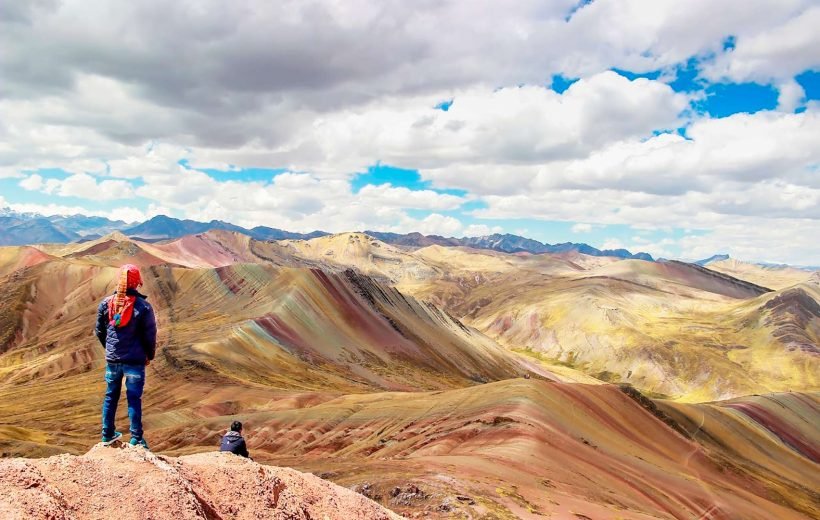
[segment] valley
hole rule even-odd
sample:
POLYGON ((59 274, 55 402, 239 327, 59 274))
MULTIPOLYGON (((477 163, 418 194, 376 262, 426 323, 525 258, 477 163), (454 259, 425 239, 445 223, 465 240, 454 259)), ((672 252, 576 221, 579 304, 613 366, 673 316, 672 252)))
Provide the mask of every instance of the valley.
POLYGON ((820 417, 820 280, 810 272, 738 264, 709 266, 588 255, 574 251, 536 254, 438 245, 392 245, 360 232, 301 239, 258 240, 237 231, 214 230, 167 240, 143 241, 117 233, 78 243, 1 247, 0 254, 0 450, 4 456, 42 457, 62 453, 85 453, 98 437, 105 354, 91 333, 97 302, 112 291, 119 264, 138 263, 160 327, 158 358, 148 367, 144 420, 153 451, 175 457, 213 450, 232 418, 246 423, 249 448, 256 461, 308 471, 358 491, 400 514, 476 518, 808 518, 817 514, 818 421, 820 417))

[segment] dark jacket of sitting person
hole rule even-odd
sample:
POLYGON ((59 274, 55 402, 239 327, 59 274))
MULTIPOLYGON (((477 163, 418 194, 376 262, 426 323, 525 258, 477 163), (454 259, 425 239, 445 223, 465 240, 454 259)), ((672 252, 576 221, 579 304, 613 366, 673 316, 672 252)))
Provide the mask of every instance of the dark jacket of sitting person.
POLYGON ((230 431, 221 438, 220 451, 225 452, 230 452, 245 457, 249 457, 249 453, 244 439, 241 434, 242 426, 240 422, 236 421, 232 424, 230 431))

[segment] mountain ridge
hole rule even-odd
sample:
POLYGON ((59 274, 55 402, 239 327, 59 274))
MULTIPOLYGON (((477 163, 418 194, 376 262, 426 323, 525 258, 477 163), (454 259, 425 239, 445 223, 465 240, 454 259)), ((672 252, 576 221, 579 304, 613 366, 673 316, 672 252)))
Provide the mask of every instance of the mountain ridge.
MULTIPOLYGON (((64 243, 98 238, 114 231, 119 231, 128 236, 151 241, 173 239, 217 229, 239 232, 258 240, 307 240, 332 234, 319 229, 305 234, 266 226, 247 228, 219 220, 204 222, 159 215, 139 223, 127 223, 120 220, 114 221, 105 217, 91 217, 79 214, 46 216, 33 213, 19 213, 7 208, 0 208, 0 222, 9 219, 0 230, 0 245, 28 245, 34 243, 64 243)), ((592 256, 606 256, 654 261, 652 256, 644 252, 632 253, 625 249, 599 249, 588 244, 571 242, 548 244, 532 239, 512 234, 495 234, 473 237, 445 237, 438 235, 424 235, 418 232, 398 233, 366 230, 362 232, 387 244, 418 248, 433 245, 460 246, 511 253, 527 253, 534 254, 576 252, 592 256)))
MULTIPOLYGON (((791 288, 792 272, 769 293, 766 278, 754 283, 689 264, 589 256, 572 252, 553 254, 506 253, 463 246, 413 248, 387 244, 358 231, 307 240, 261 241, 235 231, 213 230, 172 240, 143 241, 115 232, 90 242, 0 248, 0 418, 0 453, 37 458, 67 452, 83 454, 99 434, 99 398, 104 369, 103 351, 89 329, 99 300, 113 290, 120 264, 137 263, 160 326, 158 355, 146 370, 151 385, 143 418, 151 447, 184 477, 190 473, 185 461, 224 457, 213 452, 228 424, 240 419, 254 461, 315 473, 409 517, 528 518, 539 514, 556 518, 697 517, 720 506, 721 517, 801 519, 815 511, 818 335, 820 328, 820 280, 816 276, 791 288)), ((51 486, 65 494, 76 518, 96 518, 99 496, 68 494, 98 490, 80 470, 65 478, 64 455, 48 463, 15 459, 38 486, 20 491, 35 497, 51 486)), ((106 449, 101 456, 143 454, 143 449, 106 449)), ((123 509, 135 507, 143 493, 124 496, 123 509)), ((104 477, 140 480, 142 470, 104 477)), ((229 510, 206 518, 248 517, 229 510)), ((132 485, 105 487, 115 493, 131 493, 132 485)), ((0 462, 0 518, 5 493, 0 462)), ((15 466, 4 474, 17 484, 15 466)), ((259 485, 237 473, 243 486, 259 485)), ((208 491, 218 484, 199 478, 208 491)))
POLYGON ((419 233, 397 234, 365 230, 364 233, 387 243, 415 247, 425 247, 430 245, 457 246, 491 250, 508 253, 529 253, 533 254, 574 252, 595 256, 608 256, 654 261, 650 254, 642 252, 634 254, 625 249, 603 250, 596 248, 585 243, 575 243, 569 242, 554 244, 543 243, 536 240, 511 234, 494 234, 476 237, 448 238, 436 235, 423 235, 419 233))

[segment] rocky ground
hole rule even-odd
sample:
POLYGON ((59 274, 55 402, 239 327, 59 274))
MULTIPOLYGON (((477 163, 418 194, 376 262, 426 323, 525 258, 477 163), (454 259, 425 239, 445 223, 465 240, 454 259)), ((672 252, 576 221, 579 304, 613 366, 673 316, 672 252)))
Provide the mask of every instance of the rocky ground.
POLYGON ((359 494, 314 476, 290 469, 262 465, 234 455, 214 452, 173 458, 156 455, 141 448, 96 446, 83 456, 61 455, 43 459, 8 459, 0 462, 0 518, 6 520, 145 519, 275 519, 279 520, 364 519, 395 519, 402 518, 359 494))

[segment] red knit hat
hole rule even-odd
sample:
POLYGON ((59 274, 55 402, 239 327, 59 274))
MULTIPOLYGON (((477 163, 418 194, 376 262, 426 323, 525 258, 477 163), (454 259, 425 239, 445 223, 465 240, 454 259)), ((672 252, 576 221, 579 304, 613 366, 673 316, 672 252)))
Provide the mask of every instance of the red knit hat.
POLYGON ((127 289, 135 289, 142 285, 141 275, 138 267, 132 264, 126 264, 121 267, 117 291, 115 295, 108 299, 108 303, 109 323, 115 327, 124 327, 129 323, 133 311, 133 307, 136 297, 127 294, 127 289))

